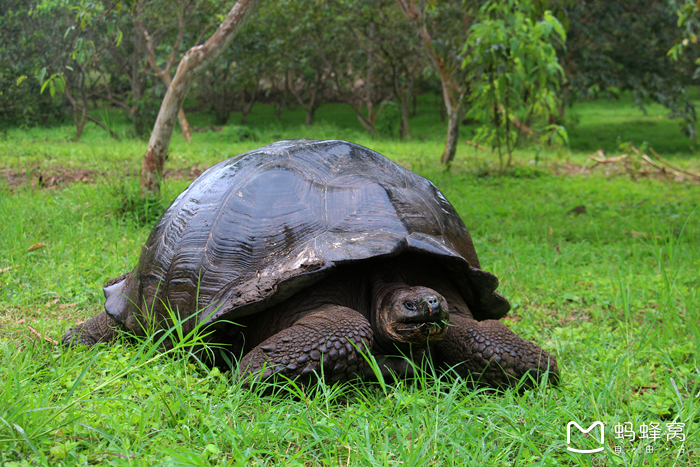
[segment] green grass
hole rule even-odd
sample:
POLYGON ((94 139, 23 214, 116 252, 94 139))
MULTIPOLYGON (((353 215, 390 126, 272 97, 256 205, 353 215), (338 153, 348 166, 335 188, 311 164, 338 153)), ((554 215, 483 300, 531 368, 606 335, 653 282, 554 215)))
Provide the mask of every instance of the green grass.
POLYGON ((696 155, 700 148, 697 143, 682 135, 682 130, 685 126, 685 121, 679 118, 673 119, 667 118, 669 111, 658 103, 648 103, 645 113, 635 105, 631 96, 625 92, 618 100, 603 100, 576 103, 572 108, 568 109, 568 119, 572 124, 568 132, 572 149, 589 152, 603 149, 606 154, 617 150, 620 143, 631 141, 638 147, 645 141, 660 154, 670 153, 688 156, 696 155))
MULTIPOLYGON (((298 124, 291 112, 278 124, 263 105, 251 114, 249 128, 256 138, 241 141, 237 121, 220 133, 197 133, 189 146, 175 136, 167 168, 203 167, 274 140, 293 137, 346 138, 377 150, 434 181, 456 207, 471 233, 484 268, 499 275, 502 292, 515 307, 505 322, 517 333, 556 354, 563 377, 560 387, 498 393, 470 388, 466 382, 427 370, 415 381, 317 386, 267 394, 243 390, 225 373, 205 368, 190 358, 186 341, 168 355, 161 355, 155 342, 129 343, 67 352, 35 337, 26 325, 55 340, 76 321, 97 313, 102 305, 102 283, 134 267, 153 218, 122 209, 135 195, 136 174, 146 143, 127 139, 115 143, 90 126, 81 142, 71 142, 72 127, 9 131, 0 144, 0 167, 46 173, 67 168, 99 171, 94 183, 72 183, 61 189, 0 186, 0 403, 0 460, 4 466, 55 465, 392 465, 695 466, 700 460, 700 186, 595 173, 584 176, 556 175, 563 163, 584 163, 587 151, 540 152, 536 168, 534 149, 517 152, 518 166, 503 178, 486 175, 495 162, 484 153, 461 144, 455 165, 449 173, 437 165, 444 138, 436 107, 423 100, 411 144, 386 137, 373 140, 363 133, 351 114, 339 107, 322 107, 311 129, 298 124), (566 424, 573 420, 585 427, 600 419, 606 426, 605 450, 597 454, 576 454, 566 451, 566 424), (659 421, 664 437, 654 443, 654 453, 645 453, 646 440, 616 440, 614 426, 626 422, 639 426, 659 421), (666 440, 666 423, 685 422, 685 451, 677 439, 666 440), (566 214, 578 205, 586 205, 586 215, 566 214), (47 246, 27 251, 36 242, 47 246)), ((588 109, 595 121, 582 109, 578 132, 621 119, 625 108, 593 103, 588 109)), ((189 182, 165 178, 162 198, 167 205, 189 182)), ((696 168, 698 161, 679 150, 665 155, 673 162, 696 168)), ((683 146, 683 136, 663 129, 671 148, 683 146)), ((625 134, 646 134, 630 116, 625 134)), ((210 124, 209 115, 191 116, 197 127, 210 124)), ((594 448, 591 437, 574 441, 594 448)), ((581 139, 603 138, 596 130, 581 139)))

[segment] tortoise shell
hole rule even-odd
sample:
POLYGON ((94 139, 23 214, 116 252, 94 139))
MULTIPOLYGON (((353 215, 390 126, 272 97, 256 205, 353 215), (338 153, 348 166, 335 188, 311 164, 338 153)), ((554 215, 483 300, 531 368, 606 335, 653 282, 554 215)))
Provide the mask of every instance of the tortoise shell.
POLYGON ((181 319, 189 318, 182 329, 187 332, 197 324, 231 320, 265 310, 331 274, 335 268, 347 263, 414 252, 428 254, 447 267, 476 320, 502 318, 509 309, 508 301, 495 291, 499 282, 494 275, 481 269, 471 238, 457 212, 433 183, 365 147, 344 141, 291 140, 278 142, 220 162, 206 171, 175 199, 156 224, 143 248, 138 264, 133 271, 110 281, 104 288, 106 313, 136 333, 152 324, 165 325, 173 312, 181 319))

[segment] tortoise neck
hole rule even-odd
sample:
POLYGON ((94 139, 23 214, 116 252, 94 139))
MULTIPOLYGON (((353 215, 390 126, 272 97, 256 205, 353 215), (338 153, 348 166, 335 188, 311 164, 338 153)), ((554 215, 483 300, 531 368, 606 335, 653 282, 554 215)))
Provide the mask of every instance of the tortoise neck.
POLYGON ((385 324, 381 318, 383 306, 386 306, 386 300, 391 293, 400 288, 404 288, 408 285, 399 279, 398 275, 389 275, 390 279, 379 270, 374 272, 371 277, 369 286, 371 294, 370 313, 369 318, 374 334, 374 340, 373 344, 374 350, 386 355, 397 353, 396 344, 386 337, 384 330, 385 324))

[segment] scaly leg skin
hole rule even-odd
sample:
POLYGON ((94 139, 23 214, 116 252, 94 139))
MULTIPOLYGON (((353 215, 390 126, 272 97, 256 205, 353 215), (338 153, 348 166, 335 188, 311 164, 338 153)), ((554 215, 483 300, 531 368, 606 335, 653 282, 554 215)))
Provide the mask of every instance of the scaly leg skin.
POLYGON ((92 346, 98 343, 107 343, 112 341, 116 336, 115 330, 122 328, 120 324, 103 311, 103 312, 72 328, 63 335, 61 340, 64 347, 92 346))
POLYGON ((335 305, 328 305, 301 318, 290 327, 281 331, 267 339, 244 356, 239 363, 239 376, 244 379, 244 387, 249 387, 252 376, 254 382, 268 379, 273 376, 283 376, 303 383, 310 382, 322 374, 327 382, 331 382, 347 380, 362 371, 364 360, 358 351, 367 352, 372 347, 373 336, 370 324, 364 316, 352 309, 335 305))
MULTIPOLYGON (((538 383, 548 369, 549 372, 549 382, 554 385, 558 384, 559 374, 556 361, 554 357, 533 343, 519 337, 498 320, 478 321, 461 316, 452 314, 450 318, 450 324, 444 338, 436 347, 443 362, 449 366, 454 366, 457 373, 464 377, 470 376, 482 383, 497 387, 513 386, 526 375, 531 375, 538 383)), ((527 379, 522 382, 527 387, 531 387, 532 383, 527 379)))

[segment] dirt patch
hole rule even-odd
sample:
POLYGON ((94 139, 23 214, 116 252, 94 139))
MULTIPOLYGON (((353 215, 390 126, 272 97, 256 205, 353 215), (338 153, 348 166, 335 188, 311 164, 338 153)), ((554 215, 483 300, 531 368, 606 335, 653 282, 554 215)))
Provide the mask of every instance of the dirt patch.
MULTIPOLYGON (((5 181, 11 190, 21 186, 29 186, 33 188, 48 189, 62 188, 73 183, 94 183, 98 179, 110 176, 121 176, 134 177, 139 174, 134 170, 127 170, 119 174, 111 174, 89 169, 77 169, 61 167, 51 167, 46 169, 36 168, 19 170, 7 169, 0 169, 0 180, 5 181)), ((207 168, 198 166, 187 168, 167 169, 164 174, 164 178, 179 180, 194 180, 207 168)))
POLYGON ((46 170, 34 169, 17 171, 10 169, 0 169, 0 177, 7 182, 10 189, 13 189, 19 186, 30 186, 34 188, 46 188, 48 189, 60 187, 70 183, 82 182, 93 183, 97 174, 96 171, 88 169, 72 169, 57 167, 46 170))
POLYGON ((580 175, 583 166, 576 164, 563 164, 561 165, 552 166, 554 170, 557 175, 561 174, 574 175, 580 175))
POLYGON ((185 180, 183 179, 193 180, 200 176, 206 168, 200 168, 199 166, 195 166, 190 168, 170 169, 166 169, 164 173, 164 178, 169 178, 177 180, 185 180))

